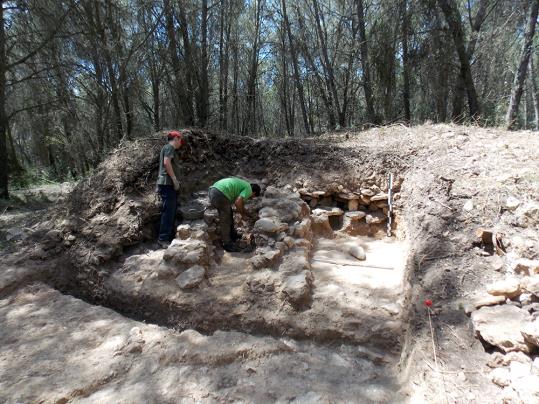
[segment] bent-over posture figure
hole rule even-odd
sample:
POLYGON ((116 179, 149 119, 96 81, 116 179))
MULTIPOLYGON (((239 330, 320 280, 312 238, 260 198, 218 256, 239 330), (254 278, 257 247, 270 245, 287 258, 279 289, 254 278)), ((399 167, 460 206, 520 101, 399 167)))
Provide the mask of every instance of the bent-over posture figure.
POLYGON ((236 206, 237 211, 245 218, 244 201, 254 196, 260 196, 260 186, 257 184, 253 184, 241 179, 232 177, 222 179, 218 181, 209 188, 209 197, 211 205, 218 210, 219 214, 221 235, 223 247, 226 251, 233 252, 242 251, 239 247, 233 243, 239 237, 233 226, 233 220, 232 203, 236 206))

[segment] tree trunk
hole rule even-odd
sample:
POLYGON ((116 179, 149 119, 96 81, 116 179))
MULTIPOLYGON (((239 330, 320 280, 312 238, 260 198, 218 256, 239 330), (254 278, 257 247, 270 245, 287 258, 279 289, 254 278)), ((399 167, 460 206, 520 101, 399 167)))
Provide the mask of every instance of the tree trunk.
POLYGON ((366 34, 364 10, 363 0, 356 0, 357 2, 358 24, 360 45, 359 49, 360 49, 361 64, 363 72, 363 82, 366 104, 366 115, 370 125, 378 123, 374 109, 372 85, 370 74, 370 67, 368 59, 368 47, 366 34))
POLYGON ((201 25, 201 51, 199 81, 199 90, 197 94, 197 113, 199 126, 204 127, 207 123, 209 115, 209 92, 208 69, 208 54, 207 43, 208 31, 207 27, 208 17, 208 0, 202 0, 201 25))
POLYGON ((6 83, 6 70, 7 64, 5 42, 5 33, 3 9, 3 1, 0 1, 0 198, 9 198, 7 155, 7 133, 8 121, 5 109, 6 83))
POLYGON ((522 96, 525 79, 530 57, 538 14, 539 8, 539 0, 533 0, 530 8, 530 12, 526 27, 523 46, 519 63, 515 76, 509 105, 506 117, 506 125, 508 129, 514 129, 517 120, 519 104, 522 96))
POLYGON ((480 109, 474 84, 469 60, 464 41, 464 31, 462 25, 460 13, 457 8, 453 0, 438 0, 438 3, 444 14, 454 41, 460 63, 460 73, 465 85, 467 94, 470 116, 474 119, 478 119, 480 115, 480 109))
POLYGON ((302 81, 300 77, 300 72, 298 64, 298 56, 296 50, 294 38, 291 29, 286 7, 286 0, 281 0, 284 21, 287 33, 291 56, 294 73, 294 81, 298 94, 304 127, 306 134, 310 134, 311 130, 308 119, 307 111, 305 101, 304 91, 302 81))
MULTIPOLYGON (((480 0, 477 13, 471 26, 471 36, 467 48, 467 56, 470 64, 471 63, 479 35, 480 30, 486 16, 488 0, 480 0)), ((452 120, 456 122, 462 121, 463 117, 464 99, 466 92, 466 87, 462 75, 458 76, 453 96, 452 113, 452 120)))
POLYGON ((411 123, 410 96, 410 82, 409 59, 408 43, 409 39, 409 21, 408 4, 407 0, 402 0, 402 11, 401 11, 403 20, 402 27, 402 49, 403 53, 402 57, 403 69, 403 99, 404 115, 404 119, 406 123, 411 123))
POLYGON ((534 109, 535 127, 536 130, 539 131, 539 97, 536 79, 535 76, 535 71, 533 59, 533 52, 530 56, 530 66, 529 64, 530 71, 530 75, 531 89, 534 109))
POLYGON ((327 43, 325 38, 325 34, 322 29, 323 15, 320 11, 317 0, 312 0, 313 4, 316 30, 322 54, 322 65, 324 68, 330 104, 331 104, 334 111, 334 115, 339 116, 340 114, 340 104, 336 86, 336 82, 334 74, 332 62, 329 57, 327 43))

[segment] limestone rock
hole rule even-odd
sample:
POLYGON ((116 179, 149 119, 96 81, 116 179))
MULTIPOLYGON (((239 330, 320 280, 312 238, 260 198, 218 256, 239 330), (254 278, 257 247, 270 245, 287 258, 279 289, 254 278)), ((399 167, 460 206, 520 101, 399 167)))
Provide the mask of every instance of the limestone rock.
POLYGON ((366 220, 367 224, 379 224, 383 223, 387 220, 387 216, 382 213, 384 212, 376 211, 375 212, 371 212, 366 215, 366 220))
POLYGON ((495 271, 501 271, 503 268, 505 264, 503 257, 496 255, 494 255, 491 260, 492 266, 495 271))
POLYGON ((170 278, 175 277, 178 275, 178 270, 172 265, 164 261, 162 261, 159 265, 157 269, 157 274, 158 278, 162 279, 166 279, 170 278))
POLYGON ((191 239, 183 240, 174 239, 163 255, 163 260, 184 268, 194 265, 200 265, 207 266, 209 262, 209 257, 207 244, 204 241, 191 239))
POLYGON ((264 268, 269 268, 270 266, 270 261, 267 257, 262 254, 257 254, 248 260, 248 262, 252 269, 257 270, 264 268))
POLYGON ((521 330, 521 333, 527 343, 534 345, 539 348, 539 318, 536 318, 533 322, 529 322, 524 325, 521 330))
POLYGON ((348 254, 359 260, 364 260, 366 259, 366 255, 364 250, 361 246, 355 245, 347 245, 345 249, 348 254))
POLYGON ((526 342, 520 331, 522 324, 528 321, 529 315, 527 312, 515 306, 509 305, 497 305, 499 306, 483 307, 472 313, 471 318, 475 333, 488 343, 498 347, 505 352, 518 351, 529 353, 531 348, 526 342))
POLYGON ((535 227, 539 226, 539 203, 534 201, 527 203, 519 208, 516 213, 518 214, 518 224, 522 227, 535 227))
POLYGON ((208 198, 200 197, 193 200, 188 201, 187 203, 183 204, 179 207, 179 211, 180 211, 184 220, 192 220, 203 219, 205 214, 205 210, 210 206, 208 198))
POLYGON ((507 368, 499 367, 501 368, 496 368, 490 373, 490 377, 493 383, 499 386, 500 387, 505 387, 510 385, 511 384, 510 373, 508 369, 507 368))
POLYGON ((310 238, 311 228, 311 226, 312 222, 310 218, 305 218, 299 223, 295 225, 293 235, 299 238, 310 238))
MULTIPOLYGON (((311 227, 314 233, 320 235, 330 237, 334 234, 330 224, 329 220, 329 216, 324 214, 313 214, 311 217, 311 227)), ((320 209, 315 209, 316 211, 320 209)))
POLYGON ((258 232, 270 234, 279 233, 288 229, 288 225, 279 221, 277 218, 262 218, 257 221, 254 226, 254 231, 258 232))
POLYGON ((359 221, 366 216, 366 213, 362 211, 351 211, 345 213, 345 219, 349 219, 352 221, 359 221))
POLYGON ((514 279, 506 279, 494 283, 486 287, 489 294, 496 296, 502 295, 511 298, 518 296, 520 293, 520 285, 518 280, 514 279))
POLYGON ((539 275, 533 275, 535 276, 525 277, 520 281, 520 287, 521 289, 539 297, 539 275))
POLYGON ((294 304, 299 304, 307 302, 310 297, 313 280, 313 276, 311 271, 304 270, 301 274, 289 276, 286 281, 282 291, 285 296, 287 300, 294 304))
POLYGON ((177 277, 176 280, 181 289, 189 289, 199 285, 204 278, 206 272, 205 268, 199 265, 195 265, 184 272, 177 277))
POLYGON ((209 225, 216 222, 218 220, 219 216, 217 209, 209 208, 205 210, 203 216, 204 221, 209 225))
POLYGON ((379 193, 379 194, 372 196, 370 199, 371 202, 382 201, 387 201, 388 197, 388 194, 386 193, 379 193))
POLYGON ((191 227, 189 224, 182 224, 177 227, 177 237, 181 239, 186 239, 190 237, 191 227))
POLYGON ((347 204, 348 210, 351 211, 357 211, 357 210, 359 207, 359 200, 357 199, 350 199, 347 204))
POLYGON ((333 208, 319 208, 315 209, 312 211, 312 215, 317 216, 325 215, 326 216, 339 216, 344 214, 344 213, 341 208, 335 207, 331 207, 333 208))
POLYGON ((310 264, 308 258, 305 254, 300 253, 294 249, 287 254, 283 259, 283 261, 279 267, 279 271, 286 275, 291 275, 298 274, 306 270, 310 270, 310 264))
POLYGON ((375 192, 372 190, 368 188, 363 188, 365 189, 361 189, 361 195, 369 197, 371 197, 375 195, 375 192))
POLYGON ((478 309, 485 306, 491 306, 499 304, 503 304, 505 301, 505 296, 501 295, 495 296, 497 295, 493 295, 487 294, 482 296, 478 296, 472 299, 471 304, 477 309, 478 309))
POLYGON ((506 199, 506 208, 511 211, 513 211, 517 209, 520 206, 521 202, 521 201, 514 197, 511 196, 506 199))
POLYGON ((472 200, 468 200, 463 206, 463 209, 468 212, 472 211, 474 209, 474 205, 472 200))

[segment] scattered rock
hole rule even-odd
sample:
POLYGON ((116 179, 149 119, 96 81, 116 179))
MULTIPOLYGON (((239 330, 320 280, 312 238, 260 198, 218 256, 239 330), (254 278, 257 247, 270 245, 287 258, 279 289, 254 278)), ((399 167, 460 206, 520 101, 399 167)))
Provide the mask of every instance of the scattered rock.
POLYGON ((352 256, 359 260, 365 260, 366 256, 365 252, 363 248, 357 245, 348 245, 345 247, 345 251, 352 256))
POLYGON ((261 255, 256 255, 249 259, 248 262, 252 269, 256 270, 264 268, 268 268, 272 265, 271 264, 270 260, 266 257, 264 255, 260 254, 261 255))
POLYGON ((530 293, 538 297, 539 297, 539 275, 533 275, 535 276, 524 277, 520 282, 520 287, 521 289, 530 293))
POLYGON ((539 348, 539 318, 537 318, 532 322, 528 322, 522 327, 521 332, 523 336, 525 341, 530 344, 534 345, 539 348))
POLYGON ((504 260, 501 256, 495 255, 494 255, 491 261, 493 269, 496 271, 501 271, 504 267, 504 260))
POLYGON ((539 203, 534 201, 527 203, 519 208, 516 213, 518 214, 517 224, 522 227, 537 227, 539 224, 539 203))
POLYGON ((188 289, 197 286, 201 283, 204 278, 206 272, 205 268, 199 265, 195 265, 184 272, 177 277, 176 280, 181 289, 188 289))
POLYGON ((474 209, 474 205, 472 200, 468 200, 463 206, 463 208, 464 210, 469 212, 473 210, 474 209))
POLYGON ((533 260, 522 258, 513 262, 512 269, 515 273, 524 275, 539 274, 539 260, 533 260))
POLYGON ((490 373, 490 377, 492 381, 492 382, 500 387, 505 387, 510 385, 511 384, 510 373, 508 369, 506 368, 498 367, 500 368, 496 368, 490 373))
POLYGON ((506 279, 497 282, 488 286, 487 287, 487 292, 492 295, 497 296, 503 295, 509 298, 514 298, 520 294, 520 285, 518 280, 514 279, 506 279))
POLYGON ((520 205, 521 203, 522 202, 514 197, 511 196, 507 198, 506 203, 506 208, 511 211, 513 211, 517 209, 520 205))
POLYGON ((529 320, 529 315, 526 311, 511 305, 499 305, 497 306, 483 307, 472 313, 471 318, 475 333, 488 343, 498 347, 505 352, 520 351, 530 353, 530 346, 524 339, 520 331, 522 324, 529 320))
POLYGON ((294 304, 301 304, 306 302, 310 299, 311 288, 313 281, 313 276, 311 271, 304 270, 298 275, 289 276, 286 281, 282 291, 285 296, 287 300, 294 304))

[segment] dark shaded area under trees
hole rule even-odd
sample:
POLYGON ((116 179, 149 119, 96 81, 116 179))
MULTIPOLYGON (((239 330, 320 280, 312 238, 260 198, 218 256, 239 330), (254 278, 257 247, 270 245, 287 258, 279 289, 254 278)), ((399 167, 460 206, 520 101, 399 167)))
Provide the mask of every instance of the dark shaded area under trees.
POLYGON ((8 197, 8 181, 25 171, 40 170, 55 179, 83 176, 99 163, 109 151, 123 141, 168 128, 194 126, 253 136, 304 136, 342 128, 359 128, 396 122, 410 123, 459 121, 537 130, 539 106, 534 62, 538 54, 535 30, 539 0, 302 0, 294 3, 287 0, 199 0, 109 0, 23 0, 2 2, 0 38, 0 197, 8 197))

